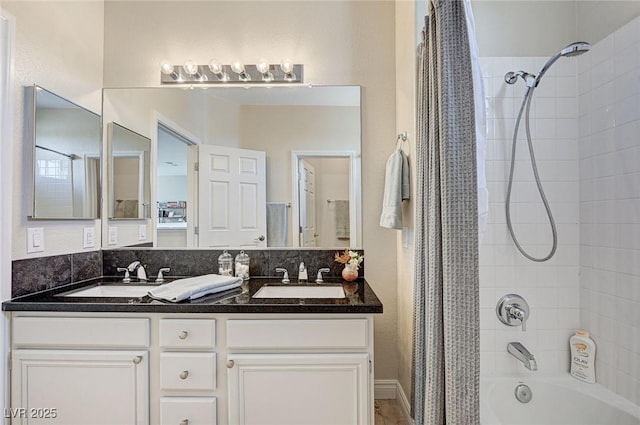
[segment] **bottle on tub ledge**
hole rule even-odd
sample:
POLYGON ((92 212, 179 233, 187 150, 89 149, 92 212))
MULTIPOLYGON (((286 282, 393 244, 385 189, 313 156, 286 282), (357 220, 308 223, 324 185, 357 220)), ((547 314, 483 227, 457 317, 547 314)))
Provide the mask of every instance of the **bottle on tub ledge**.
POLYGON ((575 335, 571 336, 570 341, 571 360, 570 373, 576 379, 589 383, 595 383, 595 366, 596 344, 590 337, 589 332, 582 330, 576 330, 575 335))

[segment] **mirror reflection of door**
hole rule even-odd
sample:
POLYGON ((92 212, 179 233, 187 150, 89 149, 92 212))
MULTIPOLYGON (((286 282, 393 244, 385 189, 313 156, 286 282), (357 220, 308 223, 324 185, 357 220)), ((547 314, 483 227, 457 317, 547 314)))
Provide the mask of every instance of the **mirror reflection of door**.
POLYGON ((262 151, 201 144, 199 148, 198 160, 199 164, 198 178, 199 204, 198 247, 267 247, 266 210, 266 154, 262 151))
POLYGON ((113 173, 117 178, 114 179, 114 211, 113 218, 123 218, 134 219, 146 217, 143 204, 140 200, 145 199, 144 194, 144 185, 145 157, 144 152, 134 152, 130 153, 113 153, 113 173))
POLYGON ((193 223, 189 223, 188 214, 189 208, 193 208, 190 201, 191 185, 195 183, 189 181, 189 148, 196 144, 177 131, 160 122, 158 123, 157 176, 157 247, 186 247, 191 245, 188 243, 189 233, 193 227, 193 223))
POLYGON ((315 169, 309 162, 304 159, 300 159, 299 164, 299 180, 298 184, 299 190, 299 200, 300 206, 299 210, 300 216, 300 246, 305 247, 313 247, 317 246, 317 241, 318 235, 316 231, 316 200, 315 177, 315 169))
POLYGON ((350 240, 350 174, 350 161, 349 157, 325 156, 309 156, 298 159, 298 189, 299 235, 300 247, 338 247, 349 246, 350 240))

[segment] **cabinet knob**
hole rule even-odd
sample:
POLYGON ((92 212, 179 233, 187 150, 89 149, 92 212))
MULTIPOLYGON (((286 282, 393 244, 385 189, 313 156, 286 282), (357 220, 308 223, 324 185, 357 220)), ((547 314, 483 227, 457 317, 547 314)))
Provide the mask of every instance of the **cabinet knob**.
POLYGON ((235 364, 234 360, 229 360, 226 365, 226 367, 230 369, 231 368, 233 368, 235 364))
POLYGON ((188 336, 188 331, 184 331, 184 330, 180 332, 178 336, 179 338, 179 339, 183 340, 187 338, 188 336))
POLYGON ((187 379, 187 378, 189 374, 189 373, 186 369, 185 371, 181 372, 179 376, 183 380, 187 379))
POLYGON ((189 420, 187 419, 182 420, 179 424, 180 425, 187 425, 189 424, 189 420))
POLYGON ((134 356, 133 362, 134 364, 138 364, 142 362, 143 358, 142 356, 136 356, 135 358, 134 356))

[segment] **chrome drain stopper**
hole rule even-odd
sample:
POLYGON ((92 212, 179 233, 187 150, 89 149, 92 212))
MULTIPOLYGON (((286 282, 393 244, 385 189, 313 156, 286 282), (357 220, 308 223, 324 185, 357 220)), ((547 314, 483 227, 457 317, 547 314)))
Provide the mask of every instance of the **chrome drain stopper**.
POLYGON ((520 383, 516 386, 514 393, 516 398, 516 399, 522 403, 527 403, 531 401, 532 397, 532 392, 530 388, 526 384, 520 383))

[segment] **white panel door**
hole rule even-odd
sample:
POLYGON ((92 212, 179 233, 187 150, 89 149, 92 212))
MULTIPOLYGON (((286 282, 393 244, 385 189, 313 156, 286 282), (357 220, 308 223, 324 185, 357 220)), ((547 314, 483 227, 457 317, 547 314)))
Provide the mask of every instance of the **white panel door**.
POLYGON ((199 145, 199 175, 198 179, 199 191, 199 234, 198 238, 200 247, 243 247, 247 246, 266 247, 266 161, 264 152, 251 150, 231 148, 211 145, 199 145))
POLYGON ((228 371, 229 411, 229 425, 370 425, 373 419, 368 416, 369 378, 369 368, 368 355, 363 353, 345 354, 233 354, 228 357, 232 366, 228 371))
POLYGON ((92 351, 70 350, 14 350, 12 357, 12 406, 13 424, 30 425, 40 424, 55 425, 144 425, 149 423, 149 368, 147 351, 92 351))
POLYGON ((307 247, 315 247, 318 236, 316 222, 316 194, 315 169, 311 164, 300 158, 299 165, 299 176, 300 180, 298 183, 299 190, 300 218, 300 246, 307 247))

